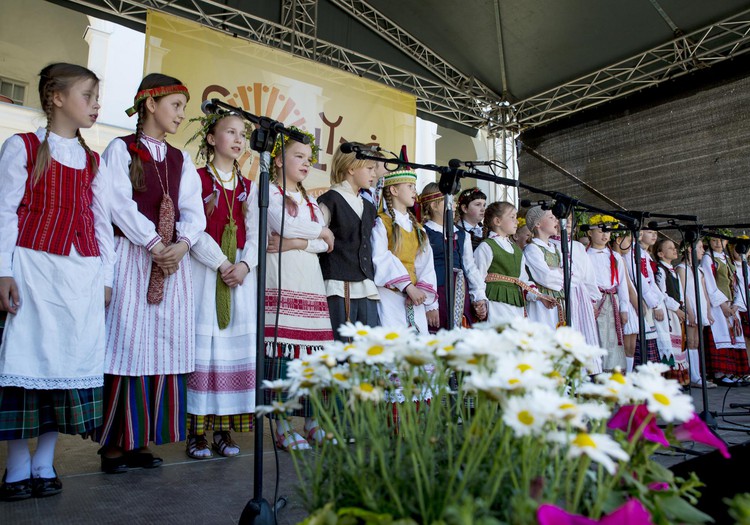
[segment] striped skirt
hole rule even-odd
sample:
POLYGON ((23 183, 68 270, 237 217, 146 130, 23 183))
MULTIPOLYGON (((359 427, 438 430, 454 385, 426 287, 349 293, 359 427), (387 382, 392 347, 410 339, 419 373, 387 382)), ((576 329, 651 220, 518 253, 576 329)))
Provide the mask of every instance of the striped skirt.
POLYGON ((30 439, 49 432, 58 432, 66 434, 86 436, 92 434, 102 423, 102 386, 87 389, 45 390, 26 389, 18 387, 0 387, 0 440, 30 439))
MULTIPOLYGON (((656 338, 649 339, 646 335, 646 358, 647 362, 655 362, 657 363, 661 362, 656 338)), ((641 341, 639 336, 636 339, 634 366, 637 366, 643 363, 641 356, 641 341)))
POLYGON ((127 451, 147 447, 150 441, 157 445, 185 440, 187 391, 185 374, 129 377, 104 374, 104 422, 95 439, 104 446, 115 446, 127 451))

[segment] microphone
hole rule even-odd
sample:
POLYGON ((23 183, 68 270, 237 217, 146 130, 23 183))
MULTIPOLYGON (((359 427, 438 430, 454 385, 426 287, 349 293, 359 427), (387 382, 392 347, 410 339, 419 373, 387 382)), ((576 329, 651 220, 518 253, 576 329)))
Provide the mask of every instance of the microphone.
POLYGON ((370 146, 362 145, 357 143, 345 142, 340 145, 340 151, 346 154, 354 152, 356 153, 369 152, 378 152, 382 151, 382 148, 374 145, 370 146))
POLYGON ((520 202, 520 206, 525 208, 529 208, 535 206, 541 206, 543 210, 548 210, 552 208, 554 201, 541 200, 535 201, 530 200, 526 199, 522 199, 520 202))
POLYGON ((470 168, 477 166, 489 166, 493 165, 497 162, 493 160, 489 161, 462 161, 458 159, 451 159, 448 164, 451 169, 458 168, 462 166, 470 168))
POLYGON ((671 219, 664 221, 650 221, 647 225, 647 229, 654 229, 665 228, 669 226, 677 226, 676 220, 671 219))
POLYGON ((599 229, 603 232, 607 232, 623 230, 626 229, 624 225, 617 223, 605 223, 601 224, 593 225, 586 224, 579 227, 580 232, 585 232, 597 229, 599 229))
POLYGON ((204 100, 201 104, 200 108, 203 113, 207 115, 215 114, 219 113, 222 108, 215 103, 211 100, 204 100))

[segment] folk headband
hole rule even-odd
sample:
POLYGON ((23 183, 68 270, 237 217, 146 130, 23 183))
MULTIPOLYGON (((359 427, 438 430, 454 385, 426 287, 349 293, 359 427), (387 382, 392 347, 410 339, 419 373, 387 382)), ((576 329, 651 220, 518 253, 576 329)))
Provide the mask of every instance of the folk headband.
POLYGON ((415 172, 408 169, 400 169, 395 171, 387 173, 384 177, 384 187, 390 186, 403 183, 417 183, 417 176, 415 172))
POLYGON ((424 206, 432 202, 443 200, 444 196, 442 192, 438 191, 439 192, 434 192, 426 194, 419 197, 419 203, 424 206))
POLYGON ((134 98, 134 102, 133 106, 127 109, 126 113, 129 117, 137 113, 139 105, 142 101, 150 97, 155 98, 177 93, 185 95, 188 100, 190 99, 189 91, 186 86, 179 84, 178 85, 174 85, 158 87, 140 90, 134 98))

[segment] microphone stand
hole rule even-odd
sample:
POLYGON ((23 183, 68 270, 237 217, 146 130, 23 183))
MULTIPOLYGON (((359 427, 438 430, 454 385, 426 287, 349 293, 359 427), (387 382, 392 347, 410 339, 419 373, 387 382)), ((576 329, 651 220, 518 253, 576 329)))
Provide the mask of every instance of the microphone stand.
MULTIPOLYGON (((251 148, 260 153, 260 170, 257 182, 259 189, 258 247, 256 343, 256 385, 255 392, 256 400, 260 400, 265 393, 262 386, 264 371, 265 298, 266 269, 267 217, 269 203, 270 165, 271 155, 277 136, 281 134, 303 143, 309 143, 309 137, 296 131, 285 128, 283 124, 270 118, 257 116, 217 99, 212 99, 212 104, 220 108, 239 115, 257 126, 251 135, 250 144, 251 148)), ((263 497, 262 485, 263 477, 263 418, 255 415, 253 498, 245 505, 239 520, 241 525, 275 525, 274 513, 285 505, 286 499, 280 498, 276 501, 273 508, 263 497)))

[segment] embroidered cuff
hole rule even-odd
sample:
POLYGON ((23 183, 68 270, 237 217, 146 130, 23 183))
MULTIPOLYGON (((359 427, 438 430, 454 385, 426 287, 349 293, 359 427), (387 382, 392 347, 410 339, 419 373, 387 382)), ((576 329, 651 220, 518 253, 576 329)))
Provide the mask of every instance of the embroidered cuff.
POLYGON ((176 241, 177 242, 185 242, 190 250, 192 248, 192 244, 188 238, 184 236, 179 236, 176 241))
POLYGON ((411 284, 411 279, 409 275, 401 276, 397 278, 387 282, 384 286, 386 288, 395 288, 403 292, 408 285, 411 284))
POLYGON ((161 237, 157 235, 157 236, 147 243, 146 248, 149 251, 151 251, 155 245, 161 242, 161 237))

